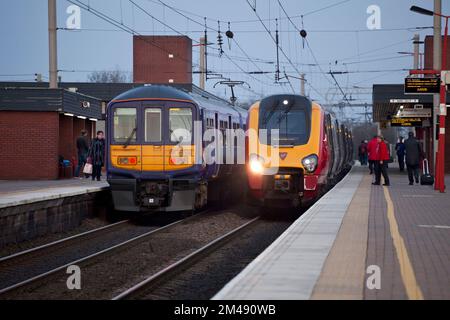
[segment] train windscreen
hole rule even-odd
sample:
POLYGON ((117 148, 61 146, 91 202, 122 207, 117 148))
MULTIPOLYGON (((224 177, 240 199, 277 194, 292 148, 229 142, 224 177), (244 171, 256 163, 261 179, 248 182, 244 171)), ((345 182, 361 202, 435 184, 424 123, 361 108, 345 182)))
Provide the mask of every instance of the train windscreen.
POLYGON ((308 142, 310 134, 311 110, 311 102, 306 98, 299 96, 273 96, 262 100, 260 104, 259 121, 259 129, 267 129, 267 143, 271 145, 271 134, 273 129, 278 130, 279 138, 278 144, 281 146, 286 145, 302 145, 308 142))
POLYGON ((121 108, 114 108, 113 121, 113 138, 116 143, 123 143, 127 142, 135 143, 136 141, 136 113, 136 108, 131 108, 127 107, 121 108))

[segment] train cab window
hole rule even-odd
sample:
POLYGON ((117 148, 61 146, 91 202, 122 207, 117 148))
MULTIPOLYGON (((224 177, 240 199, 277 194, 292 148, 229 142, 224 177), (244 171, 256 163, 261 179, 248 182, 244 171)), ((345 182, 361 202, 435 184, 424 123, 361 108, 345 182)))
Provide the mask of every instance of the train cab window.
POLYGON ((191 141, 192 133, 192 121, 193 119, 192 114, 192 110, 189 108, 169 108, 169 119, 170 141, 172 142, 191 141))
POLYGON ((136 108, 114 108, 113 121, 113 135, 114 141, 120 143, 124 143, 128 141, 130 143, 136 143, 136 108))
POLYGON ((161 142, 161 128, 162 112, 160 108, 145 108, 145 142, 161 142))

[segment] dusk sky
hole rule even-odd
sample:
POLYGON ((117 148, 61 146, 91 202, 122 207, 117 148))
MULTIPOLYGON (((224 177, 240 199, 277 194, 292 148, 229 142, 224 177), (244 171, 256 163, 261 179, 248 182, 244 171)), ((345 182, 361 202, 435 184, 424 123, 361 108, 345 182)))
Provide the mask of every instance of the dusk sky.
MULTIPOLYGON (((409 11, 411 4, 433 9, 433 0, 313 0, 279 0, 298 29, 303 27, 308 33, 304 46, 298 32, 287 19, 277 0, 256 0, 256 11, 273 34, 275 30, 275 18, 279 18, 279 26, 281 47, 294 65, 293 67, 280 51, 281 71, 298 78, 297 71, 304 72, 307 80, 306 93, 320 102, 339 103, 343 97, 334 81, 326 71, 349 71, 350 73, 336 76, 336 80, 346 93, 354 99, 352 103, 371 102, 370 88, 375 83, 401 83, 408 72, 400 70, 412 67, 413 57, 398 54, 399 51, 412 51, 412 37, 416 32, 422 37, 433 33, 431 28, 417 30, 416 27, 432 27, 433 18, 409 11), (371 4, 380 7, 380 30, 368 30, 367 20, 371 15, 366 11, 371 4), (369 89, 356 91, 354 85, 369 89)), ((293 92, 288 84, 274 84, 275 56, 275 45, 251 8, 255 0, 194 0, 190 1, 172 0, 162 0, 163 3, 181 10, 188 17, 203 24, 203 17, 207 17, 208 27, 217 29, 217 19, 221 20, 221 31, 226 32, 229 20, 236 42, 231 42, 231 51, 225 34, 223 49, 226 55, 233 58, 237 65, 233 64, 224 56, 218 57, 217 42, 209 49, 208 68, 235 80, 244 80, 250 84, 251 90, 236 88, 240 100, 253 100, 259 93, 264 95, 281 92, 293 92), (252 76, 241 71, 268 71, 273 73, 252 76), (247 59, 246 55, 252 58, 253 63, 247 59)), ((86 81, 88 73, 95 71, 119 69, 130 74, 132 69, 132 36, 82 9, 80 30, 58 30, 58 68, 63 81, 86 81)), ((42 73, 48 81, 47 0, 1 1, 0 15, 2 38, 2 58, 0 62, 0 80, 34 80, 34 73, 42 73)), ((80 0, 92 7, 142 34, 177 34, 144 13, 129 0, 80 0)), ((196 40, 203 34, 203 28, 155 0, 134 0, 134 2, 174 29, 196 40)), ((66 11, 71 3, 64 0, 57 0, 58 27, 64 28, 69 15, 66 11)), ((216 81, 210 79, 207 83, 207 90, 222 96, 230 94, 224 87, 212 88, 216 81)), ((198 47, 193 47, 193 71, 198 70, 198 47)), ((450 15, 450 1, 443 0, 443 12, 450 15)), ((290 78, 295 91, 299 92, 300 84, 298 79, 290 78)), ((217 33, 210 30, 208 36, 210 41, 216 42, 217 33)), ((198 79, 194 74, 194 83, 198 85, 198 79)))

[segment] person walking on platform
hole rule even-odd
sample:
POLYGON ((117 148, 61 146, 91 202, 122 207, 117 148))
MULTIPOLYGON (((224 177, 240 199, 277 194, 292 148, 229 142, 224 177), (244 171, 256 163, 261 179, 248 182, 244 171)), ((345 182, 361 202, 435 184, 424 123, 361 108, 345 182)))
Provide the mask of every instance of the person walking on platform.
POLYGON ((377 136, 377 144, 375 150, 375 161, 374 165, 375 169, 374 168, 375 174, 375 181, 371 184, 376 185, 380 185, 381 179, 381 175, 383 175, 384 181, 384 186, 389 186, 390 182, 388 174, 388 163, 390 156, 388 148, 382 136, 377 136))
POLYGON ((367 159, 368 155, 367 152, 367 145, 365 141, 363 140, 359 146, 358 151, 359 160, 362 166, 368 165, 367 164, 367 159))
POLYGON ((97 181, 100 181, 101 173, 102 168, 104 164, 105 154, 105 146, 104 135, 103 131, 98 131, 96 138, 92 141, 88 157, 91 162, 93 166, 92 179, 93 180, 97 179, 97 181))
POLYGON ((406 162, 407 168, 409 181, 409 185, 414 185, 414 179, 417 184, 419 183, 419 170, 420 158, 423 154, 421 146, 417 139, 414 136, 413 132, 409 132, 408 137, 405 141, 404 146, 405 144, 406 162))
POLYGON ((399 166, 400 171, 402 172, 404 171, 405 159, 405 146, 403 141, 403 137, 401 137, 400 136, 399 141, 396 145, 395 149, 397 154, 399 166))
POLYGON ((78 160, 77 167, 75 171, 75 177, 79 177, 80 171, 84 166, 86 162, 88 153, 89 151, 89 144, 87 136, 87 131, 84 129, 82 129, 80 135, 76 140, 76 144, 78 156, 78 160))
POLYGON ((376 149, 378 144, 377 140, 377 136, 376 135, 368 142, 367 147, 368 157, 370 174, 373 174, 374 170, 374 166, 376 157, 376 149))

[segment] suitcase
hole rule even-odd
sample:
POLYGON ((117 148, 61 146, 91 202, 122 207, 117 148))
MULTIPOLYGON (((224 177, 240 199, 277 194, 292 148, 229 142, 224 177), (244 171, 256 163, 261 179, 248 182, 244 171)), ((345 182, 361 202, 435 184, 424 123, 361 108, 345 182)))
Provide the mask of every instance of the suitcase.
POLYGON ((420 178, 420 181, 421 185, 433 185, 434 183, 434 177, 430 174, 429 169, 428 160, 426 159, 424 159, 423 164, 423 173, 420 178))

